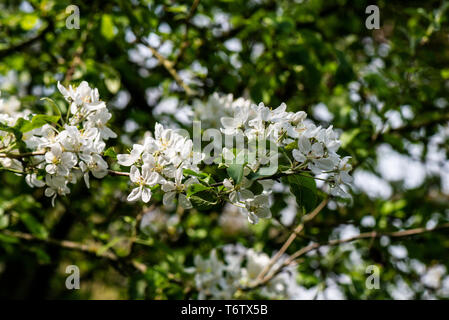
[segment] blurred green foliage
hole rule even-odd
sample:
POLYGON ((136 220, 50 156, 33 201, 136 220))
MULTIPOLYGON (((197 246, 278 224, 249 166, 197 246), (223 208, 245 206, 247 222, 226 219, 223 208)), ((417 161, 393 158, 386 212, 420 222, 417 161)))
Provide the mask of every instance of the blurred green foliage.
MULTIPOLYGON (((197 8, 192 10, 192 1, 79 1, 80 30, 66 28, 68 1, 40 0, 19 1, 5 0, 0 3, 0 83, 3 98, 17 94, 23 106, 48 115, 58 115, 57 110, 41 97, 51 97, 64 112, 65 104, 56 89, 57 81, 88 82, 99 90, 113 114, 112 125, 120 137, 106 154, 111 158, 125 150, 157 121, 173 122, 175 116, 153 111, 162 99, 175 96, 182 105, 189 105, 195 97, 204 99, 214 92, 230 93, 272 106, 285 102, 290 111, 304 110, 316 121, 342 130, 343 154, 352 156, 355 169, 379 176, 379 146, 388 145, 398 153, 424 163, 428 158, 432 139, 449 121, 448 93, 449 71, 448 3, 444 1, 379 1, 381 30, 367 30, 365 8, 372 2, 343 0, 261 1, 200 0, 197 8), (152 33, 165 57, 196 93, 193 97, 176 85, 172 75, 150 54, 141 41, 152 33), (331 117, 326 120, 313 110, 319 102, 325 104, 331 117), (398 127, 391 123, 393 118, 400 121, 398 127), (130 131, 130 122, 137 127, 130 131)), ((239 227, 223 220, 222 206, 186 212, 174 209, 157 212, 144 230, 139 227, 142 216, 152 208, 125 202, 129 184, 124 177, 107 177, 101 181, 92 181, 90 191, 81 183, 74 187, 70 197, 59 199, 54 209, 42 189, 30 189, 22 178, 2 171, 0 193, 0 298, 85 298, 180 299, 196 297, 191 277, 184 272, 184 266, 191 266, 195 254, 208 255, 213 248, 229 243, 240 243, 272 254, 281 247, 290 233, 273 220, 239 227), (95 243, 101 245, 96 255, 61 248, 39 240, 29 241, 15 237, 15 232, 31 234, 38 239, 64 239, 83 244, 95 243), (65 289, 65 266, 77 264, 81 270, 81 291, 65 289), (143 273, 129 262, 137 261, 148 267, 143 273), (109 251, 119 258, 113 261, 104 256, 109 251)), ((449 268, 447 231, 441 230, 410 237, 359 240, 350 246, 337 246, 303 258, 299 266, 299 283, 306 288, 318 286, 323 290, 333 282, 348 299, 386 299, 398 296, 393 293, 401 281, 405 282, 414 298, 449 297, 449 292, 422 283, 422 270, 411 267, 419 262, 428 268, 439 264, 449 268), (365 266, 372 264, 381 268, 381 286, 379 290, 367 290, 365 266), (408 252, 404 258, 393 255, 392 245, 401 245, 408 252)), ((388 232, 446 222, 449 216, 449 195, 442 189, 441 173, 449 168, 440 163, 440 171, 427 174, 418 186, 408 187, 403 179, 388 182, 391 192, 385 197, 373 196, 363 188, 355 188, 353 203, 345 205, 334 203, 321 212, 305 229, 304 236, 295 240, 288 252, 294 252, 314 240, 323 242, 339 236, 342 226, 352 225, 361 232, 374 230, 388 232), (361 221, 367 215, 375 219, 372 227, 361 221)), ((272 212, 277 219, 287 204, 285 194, 276 194, 272 212)), ((436 142, 447 162, 449 147, 447 134, 436 142)), ((316 202, 306 189, 307 209, 313 208, 316 202)), ((303 212, 298 212, 292 225, 296 225, 303 212)), ((160 205, 161 199, 155 196, 152 202, 160 205)))

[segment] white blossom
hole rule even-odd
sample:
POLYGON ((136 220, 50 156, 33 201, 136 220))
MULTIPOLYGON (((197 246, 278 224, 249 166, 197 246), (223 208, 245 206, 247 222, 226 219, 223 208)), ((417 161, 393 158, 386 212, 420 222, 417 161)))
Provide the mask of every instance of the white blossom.
MULTIPOLYGON (((186 194, 187 188, 190 184, 197 183, 197 179, 192 177, 183 182, 183 170, 188 169, 198 171, 198 167, 193 161, 193 145, 192 140, 177 134, 173 129, 165 128, 157 122, 155 126, 154 136, 147 136, 142 144, 134 144, 132 149, 129 154, 119 154, 117 157, 118 163, 124 166, 131 166, 131 170, 135 171, 141 166, 150 172, 156 174, 159 178, 157 183, 161 185, 161 189, 164 193, 163 198, 163 203, 167 205, 171 204, 177 196, 178 204, 187 209, 192 208, 192 205, 186 194)), ((136 187, 128 198, 128 200, 132 201, 140 198, 139 190, 136 187)), ((135 182, 132 176, 130 175, 131 182, 135 182)), ((149 197, 142 198, 144 202, 149 197)))
MULTIPOLYGON (((90 87, 84 80, 78 87, 65 87, 58 83, 58 88, 70 105, 70 112, 66 123, 62 127, 46 124, 23 134, 23 139, 25 146, 37 155, 30 158, 31 166, 26 174, 26 182, 31 187, 42 187, 46 186, 45 195, 52 198, 52 205, 57 195, 67 195, 70 191, 68 184, 75 184, 82 176, 89 188, 89 176, 91 172, 94 177, 101 179, 108 174, 108 165, 101 155, 106 147, 105 140, 116 137, 115 133, 106 125, 111 117, 104 102, 100 100, 98 90, 90 87)), ((18 111, 18 107, 10 105, 6 110, 4 103, 0 103, 0 122, 12 127, 20 117, 30 121, 33 115, 30 111, 18 111)), ((3 167, 22 172, 24 168, 19 160, 1 156, 0 163, 3 167)), ((13 134, 0 130, 0 148, 6 148, 14 142, 13 134)), ((14 148, 10 153, 19 153, 14 148)))
POLYGON ((127 199, 129 201, 135 201, 141 198, 143 202, 147 203, 150 201, 152 193, 150 187, 153 187, 161 181, 161 178, 157 172, 151 171, 151 168, 147 165, 143 165, 140 171, 136 166, 132 166, 130 172, 130 180, 134 183, 138 185, 137 187, 132 190, 127 199))
MULTIPOLYGON (((219 259, 216 249, 212 250, 208 258, 204 258, 198 255, 194 259, 194 266, 190 268, 186 268, 186 272, 194 274, 195 286, 198 292, 198 299, 233 299, 238 289, 252 285, 256 280, 261 271, 270 263, 270 257, 266 254, 262 252, 258 252, 250 248, 246 248, 241 245, 226 245, 221 250, 223 253, 223 259, 219 259)), ((267 298, 278 299, 290 299, 295 297, 295 293, 299 287, 296 281, 297 271, 293 268, 285 268, 276 275, 263 286, 257 289, 261 295, 267 298)), ((275 269, 288 257, 284 256, 272 267, 275 269)))
POLYGON ((162 185, 162 190, 165 192, 163 197, 163 201, 164 205, 168 205, 174 201, 176 195, 179 194, 178 201, 181 206, 186 209, 191 209, 192 205, 190 201, 183 192, 187 189, 188 186, 192 184, 198 182, 193 178, 188 179, 185 183, 182 183, 183 177, 183 169, 177 169, 175 175, 174 181, 165 181, 162 185))

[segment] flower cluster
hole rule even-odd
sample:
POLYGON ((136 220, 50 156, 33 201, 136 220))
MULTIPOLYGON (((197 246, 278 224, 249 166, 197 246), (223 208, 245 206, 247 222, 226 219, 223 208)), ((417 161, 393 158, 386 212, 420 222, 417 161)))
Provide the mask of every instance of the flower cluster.
POLYGON ((171 129, 164 128, 161 124, 157 123, 155 127, 154 137, 147 136, 142 144, 134 144, 132 149, 129 154, 121 154, 117 155, 118 163, 123 166, 130 166, 130 180, 136 186, 127 197, 128 201, 134 201, 140 199, 145 202, 150 202, 152 192, 151 188, 155 187, 159 184, 164 193, 163 203, 169 206, 178 195, 178 203, 183 207, 187 209, 192 208, 192 204, 184 193, 189 185, 197 182, 195 177, 184 179, 183 170, 187 169, 198 171, 198 167, 194 161, 193 145, 192 140, 182 136, 171 129))
POLYGON ((233 115, 236 108, 239 107, 249 107, 252 102, 243 98, 234 99, 232 94, 224 95, 219 95, 218 93, 214 93, 209 96, 207 101, 205 102, 196 98, 193 103, 193 109, 194 119, 202 122, 201 123, 202 127, 207 128, 212 128, 219 129, 221 126, 220 118, 224 117, 228 117, 233 115))
MULTIPOLYGON (((220 115, 231 111, 235 115, 221 117, 221 132, 232 139, 227 141, 237 141, 237 145, 234 149, 226 145, 223 149, 223 158, 227 161, 224 165, 229 165, 229 161, 241 161, 244 165, 244 177, 255 174, 268 176, 267 172, 275 173, 278 168, 278 160, 280 156, 286 156, 291 165, 289 169, 294 172, 308 172, 326 177, 329 184, 331 194, 342 197, 349 197, 345 190, 344 184, 351 184, 353 178, 348 174, 352 167, 348 162, 350 157, 341 158, 337 153, 340 145, 337 135, 331 127, 323 128, 306 119, 307 115, 304 111, 295 112, 286 112, 287 107, 285 103, 274 109, 269 108, 262 103, 256 105, 242 99, 232 100, 232 96, 222 96, 214 95, 201 107, 211 109, 200 113, 207 115, 220 115), (286 149, 288 146, 292 150, 291 157, 284 152, 282 155, 278 152, 279 148, 286 149), (214 109, 221 109, 225 111, 215 113, 214 109), (265 150, 267 143, 270 143, 270 148, 265 150), (242 145, 238 146, 238 141, 244 141, 242 145), (258 149, 264 148, 263 153, 258 149)), ((224 186, 231 190, 229 200, 243 210, 248 216, 249 221, 255 223, 260 218, 270 217, 268 195, 272 183, 268 182, 267 187, 261 195, 255 195, 247 189, 251 184, 248 179, 243 178, 239 185, 234 185, 232 181, 225 181, 224 186)))
MULTIPOLYGON (((186 271, 193 274, 196 288, 199 294, 198 299, 232 299, 240 288, 248 287, 255 283, 257 277, 264 268, 269 264, 270 260, 269 256, 265 253, 246 248, 241 245, 227 245, 222 248, 223 259, 220 259, 215 248, 211 253, 209 258, 203 258, 197 255, 194 260, 194 267, 187 268, 186 271)), ((291 299, 296 296, 299 286, 296 281, 297 276, 297 272, 294 267, 285 268, 269 280, 264 286, 260 288, 258 293, 266 298, 277 299, 291 299)), ((282 257, 274 266, 273 270, 277 268, 287 257, 282 257)))
MULTIPOLYGON (((305 111, 287 112, 285 102, 273 110, 262 103, 256 105, 243 98, 234 100, 233 95, 221 96, 215 93, 204 104, 194 101, 196 117, 202 121, 202 127, 219 127, 217 120, 221 122, 218 133, 218 137, 224 137, 225 143, 218 148, 219 155, 212 158, 220 168, 226 167, 229 177, 213 185, 201 180, 203 191, 222 185, 214 194, 238 207, 251 223, 257 223, 260 218, 271 218, 270 201, 274 180, 269 180, 273 175, 294 174, 302 172, 323 176, 327 179, 331 194, 343 197, 347 196, 344 185, 351 184, 349 157, 341 158, 337 152, 341 144, 331 126, 326 129, 307 120, 305 111), (279 165, 280 159, 287 160, 290 166, 279 165)), ((84 80, 78 87, 65 87, 58 83, 58 89, 70 105, 64 121, 59 124, 41 114, 46 124, 23 131, 18 142, 15 125, 21 117, 31 124, 35 116, 29 111, 18 112, 21 103, 13 99, 0 103, 0 165, 14 172, 26 174, 26 182, 32 187, 46 187, 45 195, 52 198, 53 203, 56 196, 70 194, 69 183, 75 184, 82 176, 88 188, 90 174, 97 178, 102 178, 108 174, 108 165, 102 156, 106 145, 105 141, 117 136, 107 125, 111 117, 105 103, 100 99, 98 90, 90 87, 84 80), (24 160, 20 152, 27 148, 29 159, 24 160)), ((153 135, 147 135, 142 143, 133 145, 129 153, 117 155, 117 163, 130 168, 128 175, 134 187, 126 199, 130 201, 141 200, 146 203, 151 200, 152 192, 159 187, 163 193, 163 203, 170 206, 176 198, 178 204, 187 209, 193 208, 189 196, 189 185, 201 183, 198 165, 204 158, 204 154, 194 151, 192 140, 157 123, 153 135)))
POLYGON ((225 179, 223 184, 226 189, 230 190, 229 199, 232 204, 240 208, 241 213, 245 215, 250 223, 257 224, 260 218, 271 218, 270 203, 270 199, 269 197, 272 192, 272 188, 275 180, 268 179, 257 182, 262 186, 263 190, 261 194, 255 195, 252 191, 248 190, 252 183, 249 179, 243 176, 242 183, 238 186, 234 185, 231 179, 225 179))
MULTIPOLYGON (((12 127, 16 124, 18 119, 22 118, 26 118, 31 115, 31 111, 27 110, 19 111, 20 107, 20 101, 15 97, 13 96, 5 100, 0 98, 0 124, 10 127, 12 127)), ((0 131, 0 148, 1 152, 17 152, 17 147, 18 146, 14 145, 15 137, 13 133, 6 131, 0 131)), ((16 171, 22 171, 23 169, 22 163, 17 159, 6 157, 0 157, 0 165, 4 168, 16 171)))
MULTIPOLYGON (((67 89, 58 82, 58 89, 63 94, 66 101, 70 103, 70 112, 65 123, 61 126, 46 124, 39 128, 34 129, 24 134, 23 140, 27 148, 32 151, 33 156, 30 160, 30 164, 26 169, 26 181, 30 187, 46 187, 45 195, 52 198, 53 205, 57 195, 66 195, 70 193, 69 183, 75 184, 82 176, 88 188, 90 172, 95 178, 102 178, 108 174, 108 165, 102 156, 105 146, 105 141, 116 136, 114 132, 106 126, 111 116, 104 102, 99 99, 98 90, 90 87, 84 80, 77 88, 71 86, 67 89)), ((10 121, 8 125, 14 125, 14 121, 10 121)), ((9 154, 15 155, 10 149, 9 154)))

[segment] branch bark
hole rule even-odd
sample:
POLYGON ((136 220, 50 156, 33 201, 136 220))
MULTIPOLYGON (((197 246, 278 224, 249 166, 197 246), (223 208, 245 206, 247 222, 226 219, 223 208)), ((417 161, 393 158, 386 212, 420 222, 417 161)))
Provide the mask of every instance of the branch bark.
POLYGON ((146 39, 142 38, 139 40, 148 47, 152 53, 161 64, 169 73, 174 79, 177 84, 181 87, 182 87, 185 92, 189 96, 195 95, 195 91, 190 88, 181 78, 177 72, 174 67, 174 63, 167 59, 154 48, 150 45, 146 39))
POLYGON ((257 277, 258 282, 259 281, 263 280, 264 276, 269 272, 272 267, 286 251, 291 244, 296 238, 299 233, 303 230, 305 224, 315 218, 318 213, 325 207, 329 200, 326 198, 311 212, 303 217, 302 221, 300 223, 294 230, 278 252, 276 254, 270 261, 268 265, 263 269, 257 277))
POLYGON ((200 2, 200 0, 194 0, 194 1, 191 7, 188 15, 185 20, 185 30, 182 42, 179 53, 173 63, 174 66, 182 59, 183 55, 189 44, 188 37, 188 33, 190 26, 190 21, 194 14, 200 2))
POLYGON ((449 228, 449 223, 445 223, 438 226, 434 228, 430 229, 424 227, 412 229, 393 232, 385 232, 381 233, 375 231, 363 233, 346 239, 331 240, 325 243, 314 243, 304 247, 297 251, 282 263, 278 268, 278 269, 271 273, 261 280, 256 280, 254 284, 245 288, 242 288, 242 290, 251 290, 256 288, 262 286, 268 282, 278 274, 286 267, 296 262, 298 258, 308 253, 321 247, 330 246, 334 246, 359 240, 364 239, 371 239, 378 238, 382 236, 387 236, 395 238, 418 235, 421 234, 449 228))
POLYGON ((3 230, 1 234, 11 237, 30 242, 42 243, 62 248, 64 249, 77 251, 97 257, 105 259, 112 262, 123 262, 128 264, 140 272, 144 273, 147 269, 146 265, 143 264, 135 260, 126 261, 126 259, 119 257, 114 253, 110 251, 100 251, 102 246, 96 243, 88 244, 84 244, 72 241, 66 240, 61 240, 50 238, 40 238, 30 234, 17 231, 3 230))

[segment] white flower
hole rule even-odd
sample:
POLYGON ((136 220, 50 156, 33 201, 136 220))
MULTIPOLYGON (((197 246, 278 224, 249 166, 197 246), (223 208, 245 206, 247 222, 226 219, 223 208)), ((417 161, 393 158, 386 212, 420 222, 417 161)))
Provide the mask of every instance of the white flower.
POLYGON ((197 182, 195 178, 191 178, 183 184, 182 182, 183 176, 183 169, 177 169, 175 175, 175 181, 165 181, 162 185, 162 189, 165 193, 163 197, 163 203, 167 206, 171 204, 174 200, 177 193, 179 193, 178 199, 178 203, 185 209, 191 209, 192 205, 189 199, 181 192, 184 192, 188 186, 196 182, 197 182))
POLYGON ((335 176, 336 178, 337 183, 344 183, 350 185, 353 181, 353 177, 350 176, 349 173, 352 169, 352 166, 347 162, 352 158, 348 156, 341 159, 341 160, 338 167, 338 174, 335 176))
POLYGON ((271 218, 271 212, 269 208, 269 197, 265 194, 260 194, 262 195, 257 195, 252 198, 246 199, 244 203, 245 207, 241 211, 246 214, 250 223, 254 224, 258 222, 260 218, 271 218))
POLYGON ((270 118, 269 120, 273 122, 286 122, 286 121, 288 118, 289 114, 286 112, 287 106, 285 103, 281 103, 277 108, 270 112, 270 118))
POLYGON ((228 189, 233 189, 234 187, 234 186, 231 180, 226 178, 223 181, 223 186, 227 188, 228 189))
POLYGON ((84 160, 79 163, 80 168, 84 174, 84 179, 87 187, 90 188, 89 177, 89 171, 92 172, 93 176, 99 179, 104 178, 108 173, 108 164, 100 155, 96 154, 90 155, 80 155, 80 159, 84 160))
POLYGON ((235 116, 233 117, 225 117, 221 118, 221 122, 223 126, 221 130, 224 134, 229 135, 233 135, 240 134, 244 128, 249 116, 249 110, 246 108, 237 107, 235 111, 235 116))
POLYGON ((141 198, 144 203, 150 202, 151 196, 151 189, 148 187, 153 187, 161 181, 159 174, 150 170, 151 169, 148 165, 143 165, 141 169, 142 173, 141 174, 139 170, 136 166, 132 166, 130 172, 130 180, 139 186, 134 188, 128 196, 127 199, 129 201, 135 201, 141 198))
POLYGON ((117 134, 113 132, 110 128, 106 126, 107 123, 110 119, 112 117, 111 113, 108 112, 107 108, 101 108, 101 109, 94 113, 87 116, 86 127, 86 128, 90 128, 93 127, 98 129, 100 137, 100 139, 107 140, 110 138, 116 138, 117 134))
POLYGON ((47 164, 45 168, 46 172, 50 174, 56 174, 62 176, 68 175, 71 168, 73 168, 77 163, 77 158, 73 153, 69 152, 63 152, 62 148, 60 144, 54 144, 50 151, 46 152, 45 156, 45 160, 47 164))
POLYGON ((181 138, 181 136, 177 134, 174 134, 173 130, 171 129, 165 129, 161 124, 157 123, 155 125, 155 131, 154 133, 155 137, 154 141, 160 150, 164 151, 173 146, 177 140, 181 138))
MULTIPOLYGON (((157 123, 155 127, 154 137, 150 136, 146 136, 143 144, 134 144, 130 154, 120 154, 117 158, 119 164, 126 166, 131 166, 135 164, 141 164, 149 170, 158 174, 162 189, 165 192, 163 200, 166 205, 172 202, 177 194, 179 194, 178 199, 179 204, 186 208, 192 208, 191 204, 184 193, 187 186, 192 183, 195 183, 196 179, 189 179, 182 184, 183 173, 183 169, 198 170, 197 166, 193 161, 193 141, 178 134, 171 129, 164 128, 161 124, 157 123)), ((135 194, 130 197, 134 198, 135 194)))
POLYGON ((310 160, 308 167, 316 174, 320 174, 320 173, 333 170, 339 161, 339 157, 333 152, 329 152, 327 156, 325 156, 325 150, 322 143, 320 142, 311 143, 309 138, 304 135, 298 139, 298 149, 294 149, 292 152, 294 159, 300 163, 304 163, 306 160, 310 160))
POLYGON ((144 146, 139 144, 134 144, 130 154, 118 154, 117 157, 117 161, 120 165, 125 166, 130 166, 134 164, 139 160, 141 155, 144 150, 144 146))
POLYGON ((0 160, 0 164, 5 168, 18 171, 23 171, 23 167, 21 162, 20 161, 16 159, 6 158, 1 157, 0 160))
POLYGON ((71 114, 76 114, 80 109, 80 107, 87 107, 86 110, 89 111, 95 110, 103 107, 104 103, 99 100, 99 94, 97 89, 92 89, 86 81, 82 81, 78 87, 74 88, 70 85, 68 89, 63 86, 58 82, 58 88, 61 93, 67 101, 71 103, 71 114))
POLYGON ((0 102, 0 112, 8 115, 14 117, 18 114, 18 110, 20 109, 20 104, 21 106, 20 100, 16 98, 18 97, 13 96, 5 100, 1 99, 0 102))
MULTIPOLYGON (((194 273, 195 286, 199 293, 199 299, 233 299, 235 294, 240 287, 254 284, 259 274, 270 263, 270 258, 267 254, 243 247, 242 245, 226 245, 222 248, 223 254, 223 259, 219 259, 215 248, 207 259, 195 255, 193 268, 186 268, 187 273, 194 273)), ((294 298, 300 286, 296 283, 297 273, 296 268, 284 268, 263 286, 257 289, 258 294, 268 298, 277 299, 290 299, 294 298)), ((284 254, 273 267, 274 270, 289 257, 284 254)))
POLYGON ((331 125, 328 128, 324 130, 324 129, 320 130, 316 135, 316 139, 320 142, 324 144, 328 150, 332 152, 336 152, 340 146, 340 144, 341 144, 339 140, 337 140, 337 136, 333 130, 331 125))
POLYGON ((344 157, 340 162, 338 166, 338 170, 329 178, 333 178, 336 184, 332 186, 330 190, 330 193, 335 196, 351 199, 351 195, 347 191, 347 187, 343 184, 352 185, 353 179, 348 172, 352 170, 352 166, 348 162, 351 157, 344 157))
POLYGON ((250 109, 252 102, 243 98, 234 99, 232 94, 224 95, 220 96, 218 93, 214 93, 209 96, 206 102, 196 99, 193 103, 194 118, 201 121, 202 125, 206 128, 220 128, 221 118, 228 116, 233 116, 234 112, 237 107, 250 109))
POLYGON ((47 186, 48 186, 45 190, 45 196, 53 198, 52 199, 52 204, 54 207, 54 202, 57 195, 66 195, 70 193, 70 189, 67 186, 67 181, 64 177, 60 176, 52 176, 47 174, 45 180, 47 186))
POLYGON ((290 114, 287 116, 292 125, 297 125, 304 121, 306 119, 307 115, 304 111, 300 111, 293 114, 290 114))
POLYGON ((292 154, 296 161, 300 163, 304 162, 308 159, 315 159, 323 157, 324 153, 324 150, 322 144, 318 142, 316 142, 312 145, 309 139, 310 138, 304 137, 306 136, 301 136, 298 140, 298 149, 293 149, 292 154))
POLYGON ((32 188, 37 187, 43 187, 45 186, 45 182, 43 180, 39 180, 37 177, 36 173, 31 173, 33 174, 27 174, 25 178, 26 183, 32 188))
POLYGON ((209 259, 203 259, 200 255, 195 256, 194 261, 195 268, 186 271, 190 272, 194 272, 195 276, 194 278, 196 287, 200 292, 199 299, 204 299, 208 296, 216 297, 217 298, 227 291, 226 286, 219 286, 223 279, 223 273, 225 266, 218 258, 215 250, 212 251, 209 259))
POLYGON ((171 151, 172 152, 168 152, 168 156, 172 157, 172 162, 175 167, 179 167, 179 165, 187 160, 186 165, 187 165, 192 155, 193 144, 192 140, 184 138, 182 139, 178 139, 175 143, 171 151))
MULTIPOLYGON (((106 145, 104 140, 116 136, 106 125, 112 115, 107 110, 105 103, 100 100, 98 90, 90 87, 84 80, 77 88, 70 86, 66 88, 58 82, 58 88, 70 105, 69 121, 60 131, 51 124, 46 124, 39 128, 34 129, 23 134, 23 140, 27 148, 37 153, 44 152, 44 154, 31 157, 27 163, 32 166, 34 170, 44 170, 47 174, 44 180, 38 180, 36 172, 26 174, 25 180, 30 187, 40 187, 47 186, 45 194, 52 198, 52 205, 56 196, 69 194, 70 190, 67 185, 70 183, 74 184, 83 176, 88 187, 90 171, 96 178, 103 178, 107 173, 107 164, 101 155, 106 145)), ((19 106, 16 100, 8 101, 7 110, 2 102, 0 108, 7 112, 15 110, 14 115, 0 114, 0 121, 9 126, 13 126, 19 118, 31 119, 32 113, 28 110, 19 112, 16 110, 19 106)), ((23 171, 22 163, 16 159, 1 157, 0 164, 4 167, 11 169, 23 171)), ((14 136, 8 133, 0 132, 0 148, 5 149, 14 142, 14 136)), ((15 153, 18 148, 13 148, 7 152, 15 153)))
POLYGON ((252 105, 252 107, 251 107, 254 111, 256 115, 255 119, 254 119, 248 122, 251 126, 253 121, 259 122, 259 121, 263 122, 267 122, 271 120, 272 118, 272 114, 271 110, 267 107, 265 106, 263 102, 262 102, 258 104, 260 105, 252 105))
POLYGON ((70 126, 66 125, 65 130, 60 133, 57 140, 61 143, 65 150, 72 152, 79 153, 79 152, 88 153, 94 151, 94 147, 95 139, 98 135, 98 130, 95 128, 90 128, 86 130, 80 131, 76 126, 70 126))
POLYGON ((263 253, 258 253, 252 249, 248 249, 246 253, 247 262, 247 266, 246 268, 248 277, 253 280, 255 280, 262 270, 269 264, 270 260, 269 256, 267 254, 263 253))

